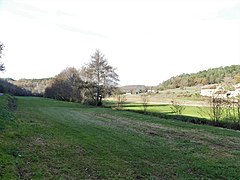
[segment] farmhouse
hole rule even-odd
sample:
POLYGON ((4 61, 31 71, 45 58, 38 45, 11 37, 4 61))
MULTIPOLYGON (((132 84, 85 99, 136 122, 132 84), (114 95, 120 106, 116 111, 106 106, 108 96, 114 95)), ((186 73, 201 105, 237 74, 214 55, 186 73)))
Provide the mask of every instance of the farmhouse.
POLYGON ((201 96, 206 96, 211 97, 215 94, 217 93, 218 94, 223 91, 224 91, 224 88, 222 86, 212 85, 205 85, 207 86, 203 86, 201 89, 201 96))
POLYGON ((232 91, 227 91, 223 88, 225 87, 215 85, 211 85, 203 86, 201 89, 201 96, 213 97, 224 98, 236 97, 240 95, 240 83, 234 86, 236 90, 232 91))
POLYGON ((240 83, 236 84, 235 87, 234 85, 235 89, 240 89, 240 83))
POLYGON ((240 96, 240 83, 234 86, 235 88, 235 90, 233 91, 229 91, 228 94, 229 97, 235 97, 240 96))

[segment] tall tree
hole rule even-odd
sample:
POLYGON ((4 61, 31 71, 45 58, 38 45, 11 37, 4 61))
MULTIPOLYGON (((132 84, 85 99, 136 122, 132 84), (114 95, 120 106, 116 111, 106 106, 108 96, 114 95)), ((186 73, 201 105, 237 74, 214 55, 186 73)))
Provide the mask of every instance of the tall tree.
POLYGON ((102 105, 102 97, 108 94, 112 93, 113 89, 116 87, 118 80, 119 82, 118 76, 116 72, 116 68, 114 68, 108 64, 108 62, 104 55, 98 50, 96 50, 94 54, 91 57, 90 62, 83 67, 81 71, 82 79, 86 82, 90 83, 92 87, 92 88, 88 90, 92 90, 91 94, 94 94, 93 99, 95 103, 98 107, 102 105))
MULTIPOLYGON (((2 57, 2 51, 4 46, 0 41, 0 60, 2 57)), ((0 62, 0 71, 4 71, 5 69, 5 68, 4 64, 0 62)))

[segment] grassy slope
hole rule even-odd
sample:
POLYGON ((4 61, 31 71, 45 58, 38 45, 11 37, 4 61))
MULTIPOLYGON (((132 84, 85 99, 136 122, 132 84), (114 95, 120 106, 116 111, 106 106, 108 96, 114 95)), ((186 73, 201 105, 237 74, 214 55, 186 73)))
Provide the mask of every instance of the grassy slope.
POLYGON ((15 157, 14 150, 15 146, 12 140, 12 136, 14 136, 15 130, 17 128, 17 124, 15 122, 15 118, 14 114, 11 110, 13 106, 12 102, 14 102, 14 98, 8 95, 3 95, 5 96, 0 96, 0 179, 2 178, 3 172, 7 173, 12 171, 13 164, 15 161, 14 155, 15 157))
POLYGON ((0 172, 0 178, 6 179, 15 178, 33 179, 38 178, 90 178, 142 178, 186 179, 201 178, 220 179, 238 179, 240 176, 240 133, 236 131, 222 129, 213 127, 196 125, 172 120, 166 120, 125 111, 115 111, 108 109, 88 107, 73 103, 69 103, 39 98, 18 98, 18 109, 16 112, 18 126, 13 126, 0 133, 1 146, 0 153, 1 157, 0 172))

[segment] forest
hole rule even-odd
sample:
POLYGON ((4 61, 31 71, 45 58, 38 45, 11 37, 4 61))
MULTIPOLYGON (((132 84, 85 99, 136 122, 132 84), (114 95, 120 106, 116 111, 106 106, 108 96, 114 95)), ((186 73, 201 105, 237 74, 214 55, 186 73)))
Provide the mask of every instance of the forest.
POLYGON ((178 88, 183 87, 188 87, 200 85, 217 84, 224 83, 228 85, 237 84, 235 83, 240 83, 240 65, 230 65, 232 66, 221 67, 205 70, 195 73, 187 74, 183 74, 176 76, 172 77, 169 79, 163 82, 159 85, 159 89, 161 90, 178 88))

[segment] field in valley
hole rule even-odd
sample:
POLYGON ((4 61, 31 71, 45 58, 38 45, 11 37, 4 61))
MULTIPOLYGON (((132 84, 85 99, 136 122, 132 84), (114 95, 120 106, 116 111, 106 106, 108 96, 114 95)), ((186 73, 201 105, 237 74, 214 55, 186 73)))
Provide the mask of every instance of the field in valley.
POLYGON ((27 97, 17 97, 17 109, 13 111, 5 110, 6 96, 0 98, 1 109, 0 152, 0 179, 37 179, 41 178, 86 179, 106 179, 113 178, 136 179, 146 178, 159 179, 238 179, 240 176, 240 135, 239 131, 230 130, 203 125, 199 125, 168 119, 169 120, 127 111, 119 111, 108 108, 99 108, 72 103, 64 102, 41 98, 27 97))
MULTIPOLYGON (((172 108, 172 101, 176 102, 182 106, 186 107, 183 112, 183 115, 188 116, 200 118, 205 118, 209 119, 208 111, 205 110, 209 107, 209 103, 204 98, 200 96, 200 92, 199 88, 195 86, 196 87, 190 87, 174 89, 165 90, 155 94, 151 94, 148 99, 147 104, 147 112, 151 114, 158 114, 175 115, 172 111, 171 106, 172 108)), ((122 95, 125 99, 122 109, 127 110, 133 111, 142 112, 144 111, 143 104, 143 100, 141 97, 142 94, 124 94, 126 95, 122 95)), ((114 96, 105 100, 105 105, 108 106, 112 107, 116 106, 117 100, 114 96)))
MULTIPOLYGON (((172 100, 176 100, 186 105, 197 106, 197 105, 201 106, 206 105, 206 104, 203 99, 200 95, 200 88, 196 86, 192 87, 187 87, 183 88, 171 89, 160 91, 157 93, 152 94, 149 99, 149 104, 167 104, 171 103, 172 100)), ((126 102, 133 103, 142 103, 141 94, 127 94, 123 96, 127 97, 126 98, 126 102)))

